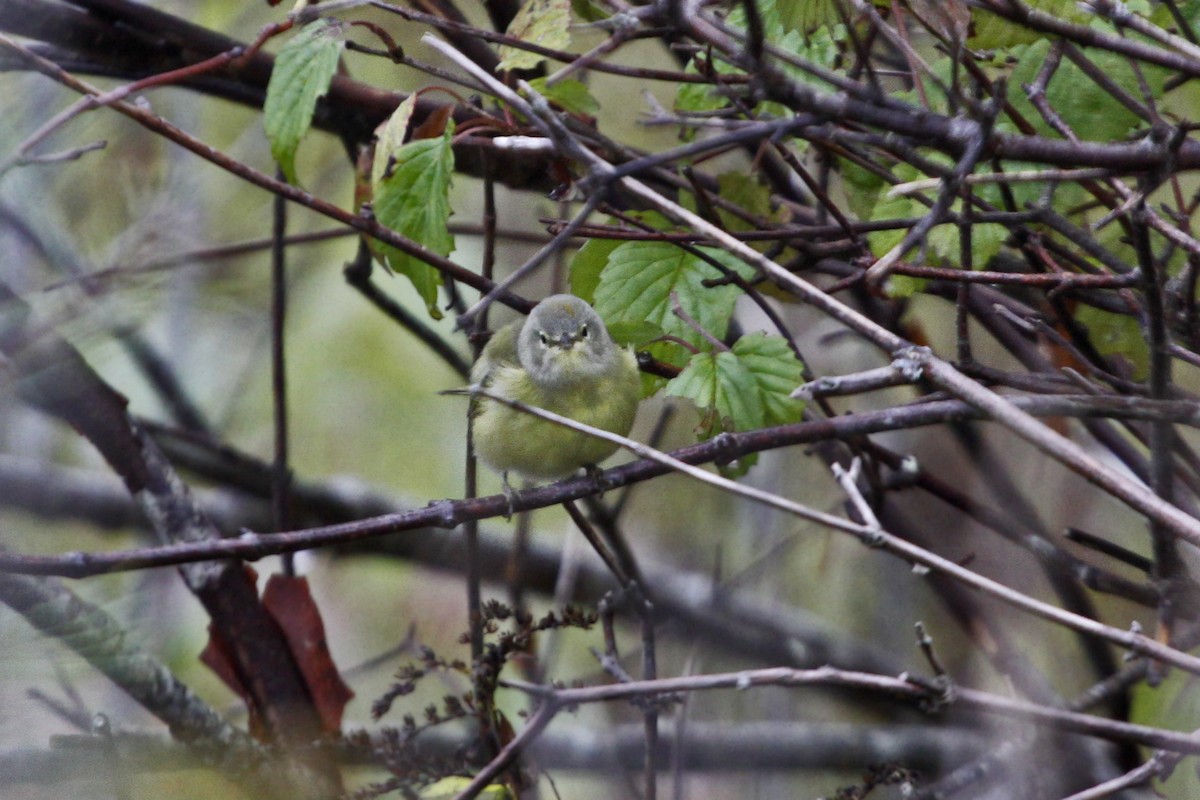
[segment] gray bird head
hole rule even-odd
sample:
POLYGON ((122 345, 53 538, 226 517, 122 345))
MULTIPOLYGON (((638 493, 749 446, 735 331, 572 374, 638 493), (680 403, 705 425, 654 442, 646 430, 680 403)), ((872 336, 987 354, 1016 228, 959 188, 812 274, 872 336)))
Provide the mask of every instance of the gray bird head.
POLYGON ((518 341, 518 354, 521 364, 536 383, 549 387, 596 379, 613 360, 616 348, 601 319, 586 301, 569 294, 552 295, 540 302, 529 315, 521 330, 518 341))

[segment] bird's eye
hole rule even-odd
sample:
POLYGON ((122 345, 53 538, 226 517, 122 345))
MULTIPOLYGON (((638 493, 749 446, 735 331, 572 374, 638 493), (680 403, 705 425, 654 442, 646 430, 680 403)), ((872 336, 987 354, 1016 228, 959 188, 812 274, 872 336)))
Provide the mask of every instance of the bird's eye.
POLYGON ((538 334, 540 340, 543 345, 549 345, 549 339, 544 332, 539 331, 538 334))
POLYGON ((589 334, 588 327, 586 324, 583 324, 580 329, 580 334, 581 338, 587 338, 589 334))

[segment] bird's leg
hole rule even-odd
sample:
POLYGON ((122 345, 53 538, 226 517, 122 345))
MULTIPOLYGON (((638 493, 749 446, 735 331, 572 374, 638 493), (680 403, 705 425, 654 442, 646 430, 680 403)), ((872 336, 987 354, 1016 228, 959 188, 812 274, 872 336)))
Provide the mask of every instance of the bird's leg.
POLYGON ((507 501, 507 510, 505 514, 505 520, 509 522, 515 512, 514 501, 516 495, 516 491, 509 482, 508 477, 508 471, 502 473, 501 489, 507 501))
POLYGON ((598 498, 602 500, 606 491, 613 487, 604 476, 603 471, 597 464, 586 464, 584 468, 587 477, 595 481, 599 489, 598 498))

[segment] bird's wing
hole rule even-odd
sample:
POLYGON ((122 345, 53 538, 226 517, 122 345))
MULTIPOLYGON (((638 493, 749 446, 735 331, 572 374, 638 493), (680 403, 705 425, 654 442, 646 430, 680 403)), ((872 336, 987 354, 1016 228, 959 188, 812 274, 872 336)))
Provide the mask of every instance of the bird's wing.
MULTIPOLYGON (((497 368, 508 366, 519 366, 517 347, 517 340, 521 322, 517 321, 509 324, 496 331, 481 352, 471 371, 470 378, 473 385, 487 389, 491 383, 492 375, 497 368)), ((472 400, 469 412, 471 417, 477 417, 481 411, 481 405, 478 398, 472 400)))

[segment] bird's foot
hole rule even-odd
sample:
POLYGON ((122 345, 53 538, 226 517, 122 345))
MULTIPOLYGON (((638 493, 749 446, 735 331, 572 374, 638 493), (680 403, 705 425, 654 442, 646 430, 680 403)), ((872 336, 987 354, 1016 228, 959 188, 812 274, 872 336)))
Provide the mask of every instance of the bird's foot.
POLYGON ((598 466, 594 464, 589 464, 584 466, 587 477, 595 481, 599 489, 598 498, 602 499, 607 490, 613 488, 612 484, 605 478, 604 471, 598 466))

